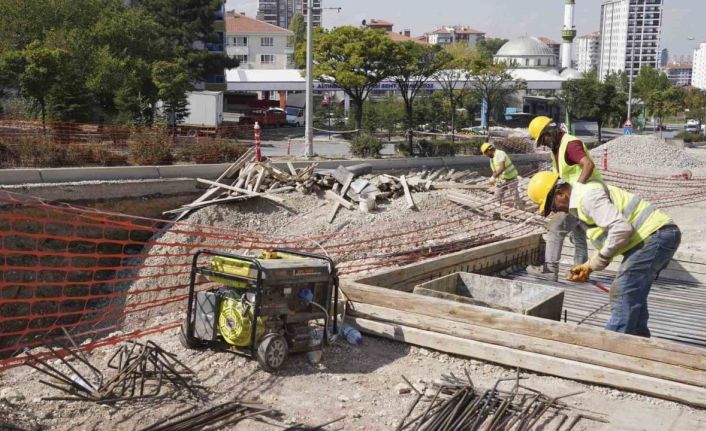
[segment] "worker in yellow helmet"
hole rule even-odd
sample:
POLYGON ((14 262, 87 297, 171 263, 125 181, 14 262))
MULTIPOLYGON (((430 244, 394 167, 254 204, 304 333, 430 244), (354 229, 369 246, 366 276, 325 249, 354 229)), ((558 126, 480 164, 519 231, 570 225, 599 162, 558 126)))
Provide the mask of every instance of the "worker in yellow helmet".
MULTIPOLYGON (((553 171, 557 173, 561 179, 571 185, 593 181, 602 181, 601 174, 595 166, 589 152, 582 141, 566 132, 547 116, 538 116, 533 119, 529 126, 529 134, 536 141, 537 145, 549 147, 553 171)), ((576 264, 583 262, 588 258, 587 243, 584 231, 579 224, 577 219, 570 214, 558 213, 548 220, 547 246, 545 250, 545 267, 541 270, 551 275, 554 279, 558 279, 558 266, 565 237, 571 233, 570 237, 575 247, 574 260, 576 264)))
POLYGON ((495 148, 493 144, 489 143, 483 143, 480 149, 482 154, 490 159, 490 168, 492 173, 488 183, 492 186, 495 186, 495 197, 498 202, 502 204, 506 191, 509 192, 512 201, 511 206, 518 209, 523 209, 524 205, 519 195, 518 188, 518 172, 508 155, 503 151, 495 148))
POLYGON ((606 328, 613 331, 649 337, 647 298, 654 280, 671 260, 681 241, 681 232, 668 215, 640 197, 619 188, 595 181, 584 184, 579 183, 572 185, 560 180, 558 174, 551 172, 541 172, 532 177, 528 185, 528 195, 539 207, 540 214, 546 216, 553 212, 571 213, 576 216, 586 228, 587 236, 594 244, 597 250, 596 254, 585 262, 572 268, 567 276, 570 281, 586 281, 592 272, 605 269, 615 256, 622 255, 623 259, 610 293, 611 315, 606 328))

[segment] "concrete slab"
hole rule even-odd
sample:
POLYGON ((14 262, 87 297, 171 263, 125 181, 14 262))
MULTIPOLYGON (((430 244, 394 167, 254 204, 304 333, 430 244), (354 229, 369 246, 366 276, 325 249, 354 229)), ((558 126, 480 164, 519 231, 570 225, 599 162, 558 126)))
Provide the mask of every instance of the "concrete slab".
POLYGON ((184 165, 162 166, 158 166, 157 168, 160 178, 168 179, 171 178, 197 178, 214 179, 219 177, 230 165, 228 162, 223 164, 195 165, 184 165))
POLYGON ((0 172, 0 185, 12 185, 21 184, 42 183, 41 169, 2 169, 0 172))
POLYGON ((40 172, 44 183, 62 183, 67 182, 90 181, 132 180, 137 179, 160 179, 159 170, 154 166, 134 166, 130 167, 104 167, 70 168, 44 169, 40 172))

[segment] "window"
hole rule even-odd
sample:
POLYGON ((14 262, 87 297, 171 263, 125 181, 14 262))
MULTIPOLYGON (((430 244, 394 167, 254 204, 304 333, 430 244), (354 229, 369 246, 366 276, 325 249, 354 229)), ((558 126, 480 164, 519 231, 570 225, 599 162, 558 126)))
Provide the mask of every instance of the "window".
POLYGON ((293 55, 291 54, 287 54, 287 65, 290 66, 293 64, 293 55))
POLYGON ((270 54, 264 54, 260 56, 260 63, 263 64, 274 64, 274 55, 270 54))
POLYGON ((262 37, 261 40, 261 46, 266 47, 270 47, 274 45, 274 41, 273 37, 262 37))
POLYGON ((240 66, 241 65, 244 65, 248 63, 248 55, 235 55, 234 58, 239 61, 240 66))
POLYGON ((236 46, 240 46, 245 47, 243 46, 248 46, 248 38, 246 37, 234 37, 233 40, 234 45, 236 46))

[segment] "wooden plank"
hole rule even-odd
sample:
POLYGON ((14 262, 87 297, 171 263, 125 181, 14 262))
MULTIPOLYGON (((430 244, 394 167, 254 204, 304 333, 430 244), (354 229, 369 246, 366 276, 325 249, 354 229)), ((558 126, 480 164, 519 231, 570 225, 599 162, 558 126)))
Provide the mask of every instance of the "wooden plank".
POLYGON ((258 193, 236 187, 223 184, 216 183, 212 181, 198 178, 197 181, 202 183, 214 185, 224 189, 233 191, 247 195, 255 197, 255 196, 264 198, 281 204, 285 202, 283 199, 270 195, 266 193, 258 193))
POLYGON ((348 209, 354 209, 355 207, 352 203, 346 200, 340 196, 330 190, 326 190, 324 195, 328 199, 334 202, 336 202, 348 209))
POLYGON ((696 370, 649 360, 635 358, 631 356, 589 348, 541 338, 509 333, 490 328, 449 320, 442 316, 432 317, 410 312, 359 303, 352 303, 347 315, 378 321, 388 322, 476 341, 570 360, 663 379, 706 388, 706 373, 696 370))
POLYGON ((399 180, 402 185, 408 205, 409 210, 410 209, 417 209, 416 205, 411 194, 408 184, 404 175, 402 175, 399 180))
POLYGON ((260 168, 260 171, 254 186, 253 191, 258 192, 260 191, 260 188, 264 179, 264 178, 266 171, 264 168, 260 168))
POLYGON ((652 377, 639 375, 627 372, 540 354, 479 342, 390 323, 383 323, 360 318, 348 319, 366 333, 453 354, 480 359, 508 366, 589 383, 603 385, 625 390, 637 392, 694 406, 699 407, 706 407, 706 389, 652 377))
POLYGON ((666 341, 650 339, 607 331, 602 329, 568 323, 550 321, 531 316, 527 316, 429 297, 425 297, 399 291, 360 284, 346 279, 341 279, 341 287, 349 300, 431 316, 445 315, 450 320, 467 323, 503 331, 592 348, 699 370, 706 370, 706 350, 666 341))
POLYGON ((292 163, 293 162, 287 161, 286 163, 289 170, 292 176, 293 177, 297 177, 297 175, 298 175, 296 170, 292 163))
MULTIPOLYGON (((223 179, 228 178, 244 166, 254 158, 255 152, 253 148, 249 148, 241 157, 232 164, 216 179, 215 183, 220 183, 223 179)), ((212 197, 219 189, 219 188, 212 187, 201 196, 191 203, 197 203, 205 201, 212 197)), ((184 211, 176 217, 177 221, 184 217, 189 211, 184 211)))
POLYGON ((449 182, 445 182, 441 183, 437 182, 432 184, 431 188, 435 190, 454 189, 459 189, 482 190, 488 190, 489 186, 485 185, 475 184, 465 184, 449 182))
MULTIPOLYGON (((347 177, 341 189, 340 196, 345 196, 355 176, 353 173, 349 172, 347 177)), ((329 215, 328 223, 332 223, 336 215, 338 210, 341 205, 339 202, 334 202, 333 207, 329 215)))

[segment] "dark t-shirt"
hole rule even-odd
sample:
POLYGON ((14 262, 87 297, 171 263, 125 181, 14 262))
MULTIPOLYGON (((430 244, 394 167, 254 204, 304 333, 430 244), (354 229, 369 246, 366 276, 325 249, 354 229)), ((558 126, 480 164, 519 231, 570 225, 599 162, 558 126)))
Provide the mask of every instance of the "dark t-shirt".
MULTIPOLYGON (((579 140, 569 141, 565 155, 565 163, 570 166, 578 164, 582 158, 586 156, 586 154, 583 148, 583 143, 579 140)), ((558 157, 558 147, 554 154, 555 158, 558 157)), ((563 134, 559 134, 558 138, 560 141, 563 137, 563 134)))

